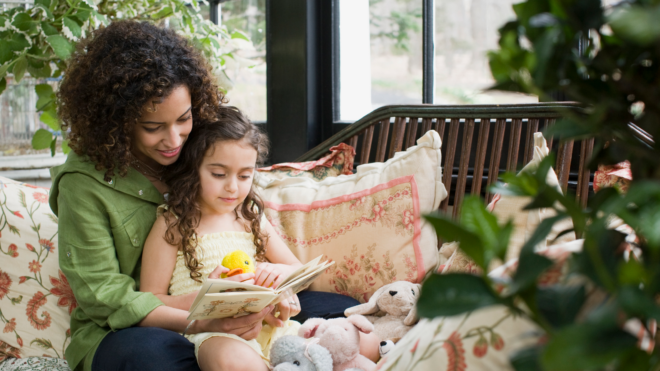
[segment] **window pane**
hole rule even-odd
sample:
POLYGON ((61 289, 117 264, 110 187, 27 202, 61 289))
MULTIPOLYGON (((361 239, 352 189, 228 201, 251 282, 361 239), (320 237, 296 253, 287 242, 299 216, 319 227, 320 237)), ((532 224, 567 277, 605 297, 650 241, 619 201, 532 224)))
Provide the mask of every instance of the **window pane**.
POLYGON ((340 64, 340 120, 356 120, 378 107, 391 104, 420 104, 422 100, 422 0, 339 0, 340 64))
POLYGON ((233 58, 228 58, 226 62, 226 72, 233 86, 227 93, 229 104, 237 107, 242 110, 254 121, 267 121, 266 108, 266 29, 265 6, 266 0, 234 0, 221 3, 222 24, 226 26, 231 34, 236 31, 240 31, 246 34, 252 41, 253 46, 248 42, 239 38, 234 38, 233 41, 236 51, 233 58))
POLYGON ((494 84, 488 63, 487 51, 498 48, 498 28, 516 17, 511 6, 520 0, 442 0, 436 2, 435 87, 434 104, 482 104, 538 102, 538 97, 506 92, 486 92, 482 90, 494 84))

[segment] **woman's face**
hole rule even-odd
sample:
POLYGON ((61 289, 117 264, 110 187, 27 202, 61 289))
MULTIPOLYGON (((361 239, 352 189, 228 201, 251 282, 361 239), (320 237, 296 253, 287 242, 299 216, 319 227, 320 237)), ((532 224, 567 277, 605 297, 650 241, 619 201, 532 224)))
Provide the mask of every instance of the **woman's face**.
POLYGON ((132 145, 132 152, 138 159, 150 165, 170 165, 178 159, 182 147, 192 129, 191 97, 187 87, 183 85, 174 89, 167 97, 149 102, 143 108, 142 114, 138 119, 133 132, 132 145))

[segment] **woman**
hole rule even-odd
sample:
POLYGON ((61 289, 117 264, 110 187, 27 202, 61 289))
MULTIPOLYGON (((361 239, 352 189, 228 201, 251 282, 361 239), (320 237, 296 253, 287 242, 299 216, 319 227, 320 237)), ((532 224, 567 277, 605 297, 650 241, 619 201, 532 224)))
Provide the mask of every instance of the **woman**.
MULTIPOLYGON (((143 23, 121 21, 96 31, 88 38, 80 42, 70 61, 58 93, 59 113, 65 129, 70 128, 69 144, 72 149, 65 164, 52 170, 53 183, 49 205, 59 218, 59 265, 67 277, 78 303, 71 317, 71 342, 65 354, 71 368, 78 370, 198 370, 192 344, 178 333, 223 332, 235 334, 247 340, 255 338, 261 329, 262 320, 275 324, 271 306, 258 313, 235 319, 220 319, 189 322, 186 311, 167 307, 152 294, 139 292, 140 261, 143 245, 155 219, 157 206, 163 203, 167 187, 161 178, 167 166, 175 162, 190 132, 198 125, 213 121, 218 107, 224 100, 203 57, 182 38, 171 31, 143 23)), ((353 303, 335 301, 341 308, 328 308, 325 300, 327 311, 338 314, 353 303)), ((250 274, 235 276, 235 280, 251 280, 250 274)))
MULTIPOLYGON (((70 366, 76 370, 131 369, 197 369, 193 345, 177 333, 188 327, 187 312, 166 307, 153 294, 137 292, 142 246, 155 219, 157 206, 162 203, 166 187, 162 180, 163 169, 177 160, 182 145, 195 125, 213 120, 223 97, 214 83, 207 63, 187 42, 172 31, 137 22, 116 22, 81 42, 69 65, 59 91, 59 114, 64 124, 71 129, 70 144, 73 151, 65 164, 52 170, 53 184, 50 203, 59 220, 60 267, 67 277, 78 302, 71 319, 72 340, 65 354, 70 366)), ((198 321, 188 328, 188 333, 207 331, 229 332, 248 339, 259 334, 262 320, 272 308, 266 308, 263 312, 236 319, 198 321)))

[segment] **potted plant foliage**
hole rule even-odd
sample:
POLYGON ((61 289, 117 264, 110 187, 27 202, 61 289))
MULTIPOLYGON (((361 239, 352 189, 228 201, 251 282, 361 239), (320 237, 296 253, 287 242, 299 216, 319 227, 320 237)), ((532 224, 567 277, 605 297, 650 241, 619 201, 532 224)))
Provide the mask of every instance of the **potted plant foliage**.
MULTIPOLYGON (((505 305, 536 323, 547 340, 515 354, 511 360, 515 370, 657 370, 660 366, 659 351, 646 352, 638 349, 637 338, 622 329, 625 320, 636 318, 645 324, 660 320, 660 179, 660 150, 652 138, 660 138, 660 1, 628 0, 606 7, 598 0, 529 0, 513 6, 517 18, 500 28, 499 49, 489 53, 490 65, 496 84, 493 89, 537 94, 543 101, 562 93, 568 100, 580 102, 584 109, 564 112, 564 119, 543 134, 566 140, 596 138, 590 166, 594 171, 598 164, 614 164, 626 160, 630 162, 633 179, 626 194, 615 188, 603 189, 591 197, 586 208, 578 204, 571 193, 564 195, 546 184, 546 175, 553 162, 551 155, 541 163, 535 174, 505 174, 501 178, 508 186, 496 186, 496 192, 532 197, 527 209, 554 208, 557 216, 542 221, 521 250, 517 270, 504 290, 497 290, 488 275, 453 274, 432 276, 424 284, 418 306, 420 314, 425 317, 449 316, 493 305, 505 305), (550 260, 534 252, 534 247, 548 235, 552 226, 563 218, 572 218, 575 233, 584 239, 583 250, 571 257, 571 274, 583 278, 581 285, 542 287, 537 282, 540 275, 553 264, 550 260), (641 257, 627 259, 619 252, 626 235, 607 227, 613 216, 620 218, 637 234, 641 257), (606 293, 606 299, 579 321, 576 316, 585 301, 587 284, 606 293)), ((466 198, 459 221, 453 221, 434 214, 426 217, 445 241, 459 241, 462 249, 485 271, 493 259, 504 258, 512 228, 510 224, 501 225, 478 198, 466 198)))

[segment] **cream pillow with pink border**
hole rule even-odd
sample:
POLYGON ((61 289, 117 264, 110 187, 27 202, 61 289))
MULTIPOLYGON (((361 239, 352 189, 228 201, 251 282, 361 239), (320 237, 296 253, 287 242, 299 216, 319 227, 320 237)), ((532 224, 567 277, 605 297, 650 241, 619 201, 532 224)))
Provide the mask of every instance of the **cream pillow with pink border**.
POLYGON ((427 273, 437 265, 437 235, 432 227, 421 219, 421 215, 434 211, 447 194, 442 181, 441 160, 441 140, 436 131, 429 131, 417 141, 417 145, 399 153, 385 163, 375 163, 358 166, 356 174, 327 178, 319 182, 304 178, 272 179, 257 177, 255 183, 265 203, 265 214, 279 235, 301 261, 306 262, 320 255, 336 263, 311 285, 311 290, 340 293, 364 302, 381 286, 399 280, 421 282, 427 273))

